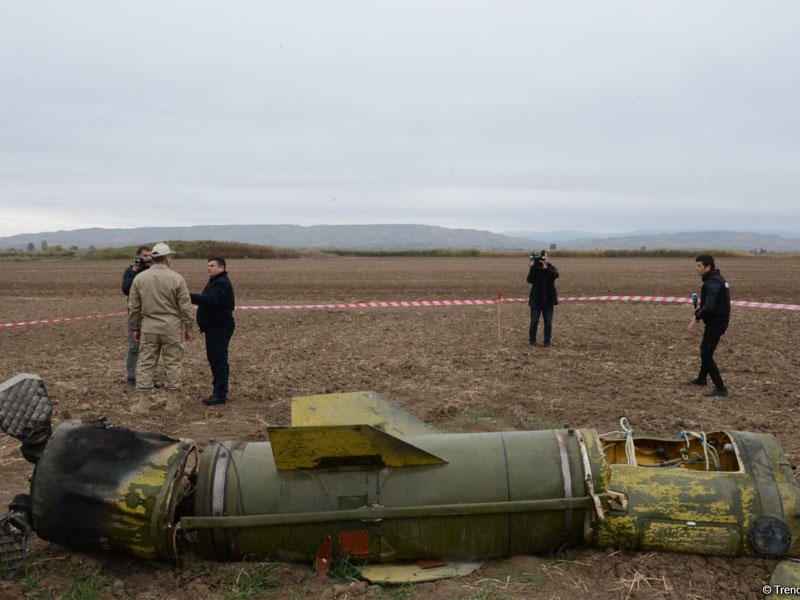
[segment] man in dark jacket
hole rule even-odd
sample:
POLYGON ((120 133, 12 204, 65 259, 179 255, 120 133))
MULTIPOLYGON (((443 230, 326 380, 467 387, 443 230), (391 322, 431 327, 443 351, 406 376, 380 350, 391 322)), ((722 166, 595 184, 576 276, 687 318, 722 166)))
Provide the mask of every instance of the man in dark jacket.
POLYGON ((208 406, 225 403, 227 399, 229 378, 228 347, 235 328, 233 313, 235 306, 234 291, 226 269, 226 260, 221 257, 208 258, 207 269, 209 280, 201 294, 190 294, 191 302, 198 306, 196 318, 200 331, 204 333, 207 357, 213 377, 213 393, 201 401, 208 406))
POLYGON ((531 316, 529 331, 529 346, 536 346, 536 336, 540 314, 544 322, 544 347, 551 347, 552 329, 552 323, 554 307, 558 302, 557 292, 554 282, 559 276, 558 270, 549 260, 546 251, 542 250, 540 254, 531 256, 527 281, 531 286, 529 301, 531 316))
POLYGON ((725 397, 729 395, 713 356, 721 337, 728 327, 730 315, 730 301, 729 284, 715 267, 715 261, 710 255, 704 254, 696 257, 696 273, 701 276, 702 284, 699 302, 695 309, 694 318, 689 324, 690 329, 694 327, 697 321, 703 320, 705 327, 700 347, 701 365, 698 377, 689 382, 701 386, 705 386, 709 376, 714 384, 715 388, 702 395, 710 397, 725 397))

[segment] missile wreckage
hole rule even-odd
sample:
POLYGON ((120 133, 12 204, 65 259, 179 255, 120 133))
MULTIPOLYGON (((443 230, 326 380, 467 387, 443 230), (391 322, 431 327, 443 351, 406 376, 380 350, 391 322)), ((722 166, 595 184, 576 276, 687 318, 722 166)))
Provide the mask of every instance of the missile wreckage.
POLYGON ((293 398, 291 427, 268 427, 268 441, 210 441, 201 448, 193 441, 119 427, 102 420, 87 422, 68 420, 52 428, 52 404, 39 377, 22 373, 0 385, 0 422, 3 432, 20 440, 24 457, 34 465, 28 494, 17 494, 0 523, 0 571, 10 573, 24 563, 30 535, 74 549, 105 552, 115 551, 147 559, 175 561, 187 550, 216 561, 265 560, 314 562, 322 573, 339 556, 359 564, 365 579, 381 582, 414 581, 467 572, 484 560, 521 554, 549 554, 563 547, 587 545, 625 549, 777 558, 800 556, 800 490, 784 452, 773 435, 738 431, 685 432, 663 437, 637 437, 623 418, 620 431, 601 435, 589 428, 479 433, 440 433, 372 391, 293 398))

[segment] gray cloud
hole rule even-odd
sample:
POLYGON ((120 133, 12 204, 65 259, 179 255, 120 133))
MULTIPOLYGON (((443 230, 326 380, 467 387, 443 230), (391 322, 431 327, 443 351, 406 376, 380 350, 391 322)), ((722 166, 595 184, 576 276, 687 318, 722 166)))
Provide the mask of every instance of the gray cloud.
POLYGON ((61 228, 258 222, 312 224, 399 222, 501 230, 527 228, 620 231, 647 228, 786 229, 798 213, 800 122, 796 108, 800 88, 800 5, 792 1, 586 2, 303 2, 274 6, 259 2, 82 3, 77 7, 57 2, 17 3, 0 0, 0 211, 0 235, 61 228))

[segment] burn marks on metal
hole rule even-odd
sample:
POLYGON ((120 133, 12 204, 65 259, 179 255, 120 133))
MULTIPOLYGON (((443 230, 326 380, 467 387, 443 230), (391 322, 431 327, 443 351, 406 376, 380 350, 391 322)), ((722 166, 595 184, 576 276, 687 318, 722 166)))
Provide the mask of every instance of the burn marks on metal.
POLYGON ((86 424, 76 421, 66 421, 55 430, 37 465, 31 485, 32 513, 35 530, 41 538, 78 548, 97 551, 120 550, 145 558, 167 558, 173 555, 171 534, 180 493, 174 489, 181 485, 181 474, 194 445, 156 433, 138 432, 113 426, 101 421, 86 424))

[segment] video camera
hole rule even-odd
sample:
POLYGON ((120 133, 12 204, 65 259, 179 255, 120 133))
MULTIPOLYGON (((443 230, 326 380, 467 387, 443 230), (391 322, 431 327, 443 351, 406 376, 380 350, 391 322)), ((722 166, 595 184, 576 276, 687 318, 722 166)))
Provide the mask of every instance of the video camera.
POLYGON ((148 269, 152 264, 152 259, 145 259, 140 257, 136 257, 133 261, 133 264, 138 267, 138 270, 141 271, 148 269))
POLYGON ((546 250, 541 250, 540 254, 532 253, 529 257, 529 261, 531 261, 535 263, 538 263, 546 260, 547 258, 546 250))

